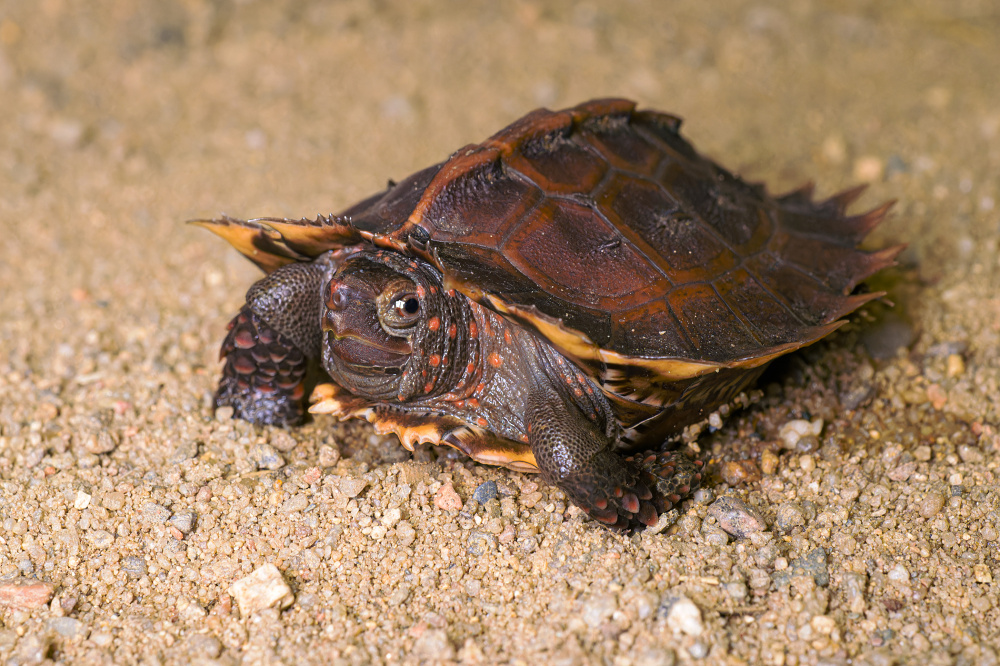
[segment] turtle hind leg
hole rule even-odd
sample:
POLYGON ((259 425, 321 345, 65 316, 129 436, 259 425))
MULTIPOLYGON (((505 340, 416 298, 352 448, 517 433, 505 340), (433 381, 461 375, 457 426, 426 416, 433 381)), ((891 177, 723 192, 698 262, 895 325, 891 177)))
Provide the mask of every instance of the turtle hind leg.
POLYGON ((678 454, 649 454, 639 457, 626 458, 613 450, 615 437, 599 426, 600 419, 590 418, 571 401, 549 392, 541 392, 529 398, 526 413, 526 425, 533 454, 545 479, 565 492, 570 500, 601 522, 613 528, 624 529, 655 525, 660 513, 667 511, 700 482, 700 472, 697 464, 678 454))
POLYGON ((291 425, 302 421, 309 372, 319 358, 322 332, 320 324, 321 308, 320 290, 323 282, 324 266, 315 264, 292 264, 279 268, 253 285, 247 293, 247 302, 232 321, 220 352, 225 361, 223 372, 215 398, 215 407, 232 406, 235 416, 258 424, 291 425))
POLYGON ((223 343, 220 353, 225 360, 222 377, 215 395, 215 407, 231 406, 235 416, 258 424, 289 425, 300 423, 304 413, 304 402, 308 364, 305 355, 284 336, 270 327, 247 306, 243 306, 239 314, 229 323, 229 331, 223 343))

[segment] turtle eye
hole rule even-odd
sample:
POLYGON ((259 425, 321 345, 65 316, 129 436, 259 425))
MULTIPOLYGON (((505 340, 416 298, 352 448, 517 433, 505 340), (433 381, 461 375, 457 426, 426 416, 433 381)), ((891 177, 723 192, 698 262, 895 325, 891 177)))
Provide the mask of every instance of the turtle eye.
POLYGON ((385 323, 393 328, 405 328, 411 326, 416 323, 419 318, 421 306, 419 299, 413 293, 403 293, 397 295, 390 299, 389 306, 386 310, 384 315, 385 323))

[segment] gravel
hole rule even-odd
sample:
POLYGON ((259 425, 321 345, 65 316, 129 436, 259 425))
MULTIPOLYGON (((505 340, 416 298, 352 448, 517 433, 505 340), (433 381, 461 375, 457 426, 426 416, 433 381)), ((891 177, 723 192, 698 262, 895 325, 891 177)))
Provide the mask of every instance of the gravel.
POLYGON ((988 14, 965 2, 885 0, 875 13, 851 4, 732 1, 723 13, 708 3, 495 3, 489 7, 407 3, 169 3, 117 0, 98 13, 77 2, 8 3, 0 22, 0 86, 8 112, 0 115, 0 231, 0 663, 325 663, 682 664, 995 663, 1000 637, 998 571, 1000 404, 997 141, 1000 136, 1000 52, 990 48, 988 14), (224 330, 260 271, 221 240, 183 221, 217 215, 296 217, 335 212, 540 106, 558 108, 609 93, 685 116, 685 136, 730 169, 778 194, 814 179, 818 200, 875 176, 851 215, 897 198, 895 211, 864 243, 873 251, 906 241, 899 263, 866 288, 886 292, 829 337, 773 364, 739 402, 686 434, 706 463, 703 488, 745 503, 730 516, 705 492, 666 513, 652 530, 622 535, 599 526, 539 477, 475 464, 454 450, 420 445, 411 453, 366 423, 315 415, 298 428, 252 427, 212 403, 224 330), (268 565, 277 569, 275 604, 244 614, 230 586, 268 565), (698 610, 701 628, 668 618, 664 601, 684 597, 698 610), (476 497, 493 480, 497 497, 476 497))

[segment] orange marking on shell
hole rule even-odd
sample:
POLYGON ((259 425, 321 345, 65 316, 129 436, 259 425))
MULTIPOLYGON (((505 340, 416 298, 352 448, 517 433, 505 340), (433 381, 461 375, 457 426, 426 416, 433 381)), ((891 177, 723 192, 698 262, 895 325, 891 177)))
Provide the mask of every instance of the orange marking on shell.
POLYGON ((432 285, 430 288, 430 293, 432 294, 436 294, 437 292, 437 287, 436 287, 432 285))
POLYGON ((574 393, 577 397, 581 397, 583 395, 583 391, 581 389, 577 388, 575 390, 574 388, 574 393))
POLYGON ((476 386, 475 393, 482 393, 485 391, 486 387, 485 383, 480 383, 476 386))
POLYGON ((464 408, 465 404, 465 400, 456 400, 454 404, 458 408, 464 408))
POLYGON ((474 363, 471 362, 467 364, 466 371, 467 374, 471 374, 475 371, 475 367, 474 363))
POLYGON ((511 334, 509 330, 505 328, 503 332, 505 342, 509 344, 510 343, 511 343, 512 338, 511 334))
POLYGON ((481 427, 485 427, 484 428, 488 426, 488 422, 485 418, 481 417, 480 416, 477 420, 477 424, 481 427))
POLYGON ((456 295, 456 293, 454 289, 449 289, 447 293, 449 297, 455 297, 456 295))
POLYGON ((502 363, 502 358, 496 353, 491 353, 488 358, 488 362, 494 367, 500 367, 502 363))
POLYGON ((475 321, 469 324, 469 334, 471 338, 477 338, 478 334, 478 327, 475 321))
POLYGON ((453 322, 449 327, 448 332, 448 337, 453 340, 456 336, 457 332, 457 327, 453 322))
POLYGON ((424 287, 420 285, 418 285, 416 291, 417 297, 420 299, 424 298, 426 294, 424 287))
POLYGON ((432 354, 428 360, 429 364, 433 367, 437 367, 440 364, 441 360, 440 356, 436 354, 432 354))
POLYGON ((479 403, 478 399, 474 398, 471 398, 467 400, 467 404, 473 408, 479 408, 479 403))
POLYGON ((446 355, 442 357, 441 362, 443 365, 447 366, 449 362, 449 359, 447 355, 446 355))
POLYGON ((434 380, 427 382, 424 387, 424 393, 430 393, 432 390, 434 386, 434 380))
POLYGON ((443 396, 443 399, 447 401, 454 401, 457 397, 454 393, 450 392, 443 396))
POLYGON ((432 331, 437 331, 440 326, 440 318, 435 316, 431 318, 428 322, 428 328, 432 331))

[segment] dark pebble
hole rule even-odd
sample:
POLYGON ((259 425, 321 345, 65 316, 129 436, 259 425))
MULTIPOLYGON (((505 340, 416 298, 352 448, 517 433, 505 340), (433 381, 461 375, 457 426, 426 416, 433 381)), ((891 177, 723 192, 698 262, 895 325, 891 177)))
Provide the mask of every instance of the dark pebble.
POLYGON ((495 481, 490 480, 483 483, 478 486, 473 493, 472 500, 481 505, 485 505, 489 501, 497 497, 498 492, 498 488, 495 481))
POLYGON ((888 360, 895 357, 899 349, 907 348, 913 342, 914 334, 912 324, 895 313, 886 313, 880 322, 866 330, 862 335, 862 343, 872 357, 878 360, 888 360))

